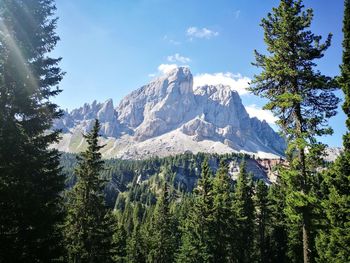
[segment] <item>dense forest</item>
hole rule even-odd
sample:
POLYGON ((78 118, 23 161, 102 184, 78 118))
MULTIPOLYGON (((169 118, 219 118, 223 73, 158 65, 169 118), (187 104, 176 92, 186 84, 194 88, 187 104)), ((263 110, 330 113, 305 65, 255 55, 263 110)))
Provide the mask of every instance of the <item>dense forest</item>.
MULTIPOLYGON (((225 161, 229 166, 228 176, 235 181, 239 172, 239 165, 244 160, 246 164, 247 171, 252 174, 253 181, 262 180, 269 186, 271 182, 267 175, 268 171, 265 167, 259 164, 259 159, 253 159, 250 155, 232 153, 223 155, 202 153, 195 154, 191 153, 186 153, 162 158, 157 157, 141 160, 105 159, 103 168, 98 175, 105 180, 104 193, 107 206, 114 208, 117 200, 126 194, 134 196, 140 201, 150 204, 154 204, 156 199, 155 193, 151 191, 151 186, 155 184, 159 186, 160 180, 159 175, 163 169, 167 169, 167 175, 164 180, 179 193, 185 193, 192 192, 196 186, 202 170, 202 163, 207 159, 211 169, 215 173, 218 169, 221 161, 225 161)), ((77 155, 69 153, 61 153, 61 158, 62 174, 64 175, 67 189, 71 188, 76 182, 76 177, 74 171, 77 164, 77 155)))
POLYGON ((0 0, 0 262, 221 262, 350 262, 350 24, 350 0, 345 0, 343 54, 339 76, 334 78, 318 72, 316 61, 323 57, 331 42, 331 34, 324 40, 310 31, 314 11, 304 8, 302 0, 282 0, 261 22, 267 49, 266 54, 255 51, 256 61, 252 64, 260 69, 250 85, 250 92, 266 99, 265 109, 271 110, 278 119, 277 123, 287 143, 286 163, 275 167, 278 177, 277 182, 271 183, 253 169, 254 158, 240 154, 215 155, 186 153, 182 155, 144 160, 103 160, 100 151, 104 146, 99 144, 100 123, 97 119, 91 131, 83 135, 88 145, 86 150, 77 155, 60 153, 48 146, 59 140, 59 131, 51 131, 52 121, 62 116, 62 110, 51 100, 61 92, 58 86, 64 75, 59 65, 61 58, 51 58, 50 54, 59 40, 56 30, 55 4, 53 0, 0 0), (331 164, 325 164, 323 158, 326 146, 317 140, 324 135, 333 134, 327 120, 335 115, 339 100, 333 92, 341 88, 344 94, 343 110, 346 115, 347 132, 343 137, 343 153, 331 164), (231 163, 240 165, 233 174, 231 163))

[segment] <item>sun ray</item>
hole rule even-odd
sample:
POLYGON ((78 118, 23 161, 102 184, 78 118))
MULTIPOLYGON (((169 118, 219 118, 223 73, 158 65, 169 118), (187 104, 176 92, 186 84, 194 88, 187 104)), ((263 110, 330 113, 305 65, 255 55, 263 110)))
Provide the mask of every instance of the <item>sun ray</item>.
MULTIPOLYGON (((12 68, 18 72, 20 77, 23 82, 23 86, 27 88, 29 92, 37 93, 35 92, 39 86, 39 82, 31 70, 29 64, 31 63, 30 58, 26 57, 20 46, 20 42, 16 38, 11 31, 7 26, 5 20, 0 20, 0 38, 1 44, 7 52, 8 58, 11 59, 12 68)), ((12 19, 16 20, 15 15, 11 14, 12 19)), ((30 38, 26 33, 25 38, 30 38)), ((11 10, 7 10, 8 13, 11 10)))

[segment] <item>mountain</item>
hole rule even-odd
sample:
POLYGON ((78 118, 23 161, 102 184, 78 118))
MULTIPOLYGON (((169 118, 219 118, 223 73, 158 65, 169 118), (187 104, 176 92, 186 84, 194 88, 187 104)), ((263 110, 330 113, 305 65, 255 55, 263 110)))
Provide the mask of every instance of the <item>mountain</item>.
POLYGON ((103 103, 92 102, 70 112, 66 111, 61 119, 55 121, 54 129, 62 129, 62 141, 52 146, 66 152, 77 152, 82 150, 86 145, 81 134, 91 129, 95 117, 101 121, 101 127, 102 143, 106 144, 102 153, 105 158, 116 157, 127 159, 142 159, 152 156, 165 156, 188 152, 228 153, 235 152, 249 153, 265 158, 275 158, 283 155, 285 147, 284 141, 265 121, 261 121, 256 118, 250 118, 243 105, 238 93, 224 85, 193 87, 193 77, 188 67, 179 67, 141 87, 127 96, 120 102, 119 106, 115 108, 111 99, 103 103))
POLYGON ((327 147, 325 152, 326 156, 324 158, 325 161, 329 162, 333 162, 344 152, 344 148, 342 147, 327 147))

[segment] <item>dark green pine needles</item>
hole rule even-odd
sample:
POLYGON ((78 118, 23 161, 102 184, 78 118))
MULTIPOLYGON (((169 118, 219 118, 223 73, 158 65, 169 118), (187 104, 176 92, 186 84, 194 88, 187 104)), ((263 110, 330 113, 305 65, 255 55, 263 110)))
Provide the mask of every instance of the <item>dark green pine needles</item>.
POLYGON ((179 249, 177 257, 177 262, 214 262, 215 259, 213 253, 214 240, 213 237, 214 232, 213 223, 213 180, 212 174, 208 163, 208 159, 205 159, 202 165, 201 177, 198 181, 198 185, 194 190, 194 198, 192 207, 189 208, 188 215, 182 226, 183 233, 182 234, 182 244, 179 249))
POLYGON ((240 165, 240 171, 239 175, 235 189, 232 210, 236 223, 236 230, 234 236, 234 243, 233 247, 234 251, 234 258, 236 258, 238 262, 252 262, 254 249, 253 245, 254 235, 254 214, 253 191, 252 176, 247 172, 246 167, 246 163, 244 159, 240 165))
POLYGON ((163 263, 174 262, 174 254, 176 247, 176 230, 173 216, 170 210, 171 199, 170 193, 169 186, 166 181, 163 185, 161 194, 157 202, 154 212, 152 216, 150 229, 148 238, 150 243, 150 250, 148 254, 147 262, 154 262, 163 263))
POLYGON ((63 254, 61 248, 61 237, 58 231, 57 225, 62 223, 63 219, 60 194, 64 187, 64 176, 60 175, 59 160, 59 153, 55 150, 49 150, 48 146, 58 140, 58 133, 49 131, 53 120, 61 115, 56 104, 51 102, 52 98, 61 92, 57 87, 62 78, 63 74, 58 66, 60 59, 53 58, 48 56, 55 46, 59 38, 55 33, 57 19, 53 16, 56 9, 53 0, 0 0, 0 6, 0 212, 0 262, 50 262, 63 254))
POLYGON ((329 171, 324 173, 325 184, 328 191, 327 195, 322 203, 326 216, 326 220, 324 228, 320 233, 317 239, 317 245, 319 257, 317 262, 350 262, 350 194, 350 106, 350 0, 345 0, 344 20, 343 31, 344 35, 343 46, 343 62, 341 66, 341 75, 339 79, 339 83, 345 95, 345 100, 343 105, 343 109, 347 117, 346 123, 347 127, 347 131, 343 138, 344 153, 337 159, 329 171))
POLYGON ((65 239, 69 262, 112 262, 112 233, 113 222, 109 211, 105 204, 103 190, 106 181, 100 177, 103 166, 100 150, 103 146, 98 145, 99 132, 100 126, 98 120, 96 120, 92 130, 84 136, 88 144, 87 150, 80 154, 75 172, 77 179, 77 183, 69 192, 67 196, 68 201, 67 208, 67 216, 64 229, 65 239))
MULTIPOLYGON (((290 165, 289 171, 286 175, 291 191, 287 192, 288 204, 290 208, 287 216, 292 220, 299 218, 297 223, 302 234, 304 262, 312 262, 311 255, 314 249, 310 243, 312 229, 310 212, 315 199, 310 191, 310 184, 312 173, 309 166, 313 161, 308 154, 314 152, 313 148, 321 148, 315 137, 333 133, 331 128, 327 126, 327 119, 335 115, 339 99, 332 92, 337 88, 332 78, 323 75, 315 69, 316 65, 315 60, 323 57, 331 42, 331 35, 329 35, 324 43, 321 42, 321 36, 314 35, 310 30, 313 14, 311 9, 305 10, 301 0, 281 0, 279 6, 273 9, 261 23, 264 30, 264 38, 269 55, 263 55, 255 50, 256 60, 254 65, 262 69, 261 73, 255 76, 250 88, 253 93, 269 100, 265 108, 273 111, 278 118, 278 123, 286 137, 288 144, 287 155, 290 165)), ((322 154, 321 150, 318 155, 322 154)))

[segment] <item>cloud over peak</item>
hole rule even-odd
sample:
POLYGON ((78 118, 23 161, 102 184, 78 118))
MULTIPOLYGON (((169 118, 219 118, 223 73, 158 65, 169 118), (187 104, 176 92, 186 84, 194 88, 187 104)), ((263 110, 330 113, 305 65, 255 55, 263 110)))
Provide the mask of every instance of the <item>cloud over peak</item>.
POLYGON ((274 116, 272 112, 268 110, 264 110, 258 107, 257 105, 253 104, 251 105, 245 106, 246 109, 250 117, 255 117, 262 121, 263 120, 270 124, 275 124, 277 120, 277 117, 274 116))
POLYGON ((236 91, 241 95, 247 94, 248 92, 247 88, 249 87, 250 78, 242 76, 241 74, 234 74, 230 72, 225 73, 221 72, 217 73, 213 73, 213 74, 208 73, 198 74, 194 76, 194 87, 202 86, 207 85, 217 85, 221 84, 226 86, 230 86, 231 89, 236 91))
POLYGON ((165 74, 169 72, 178 67, 178 65, 176 64, 162 64, 158 66, 158 70, 160 73, 165 74))

